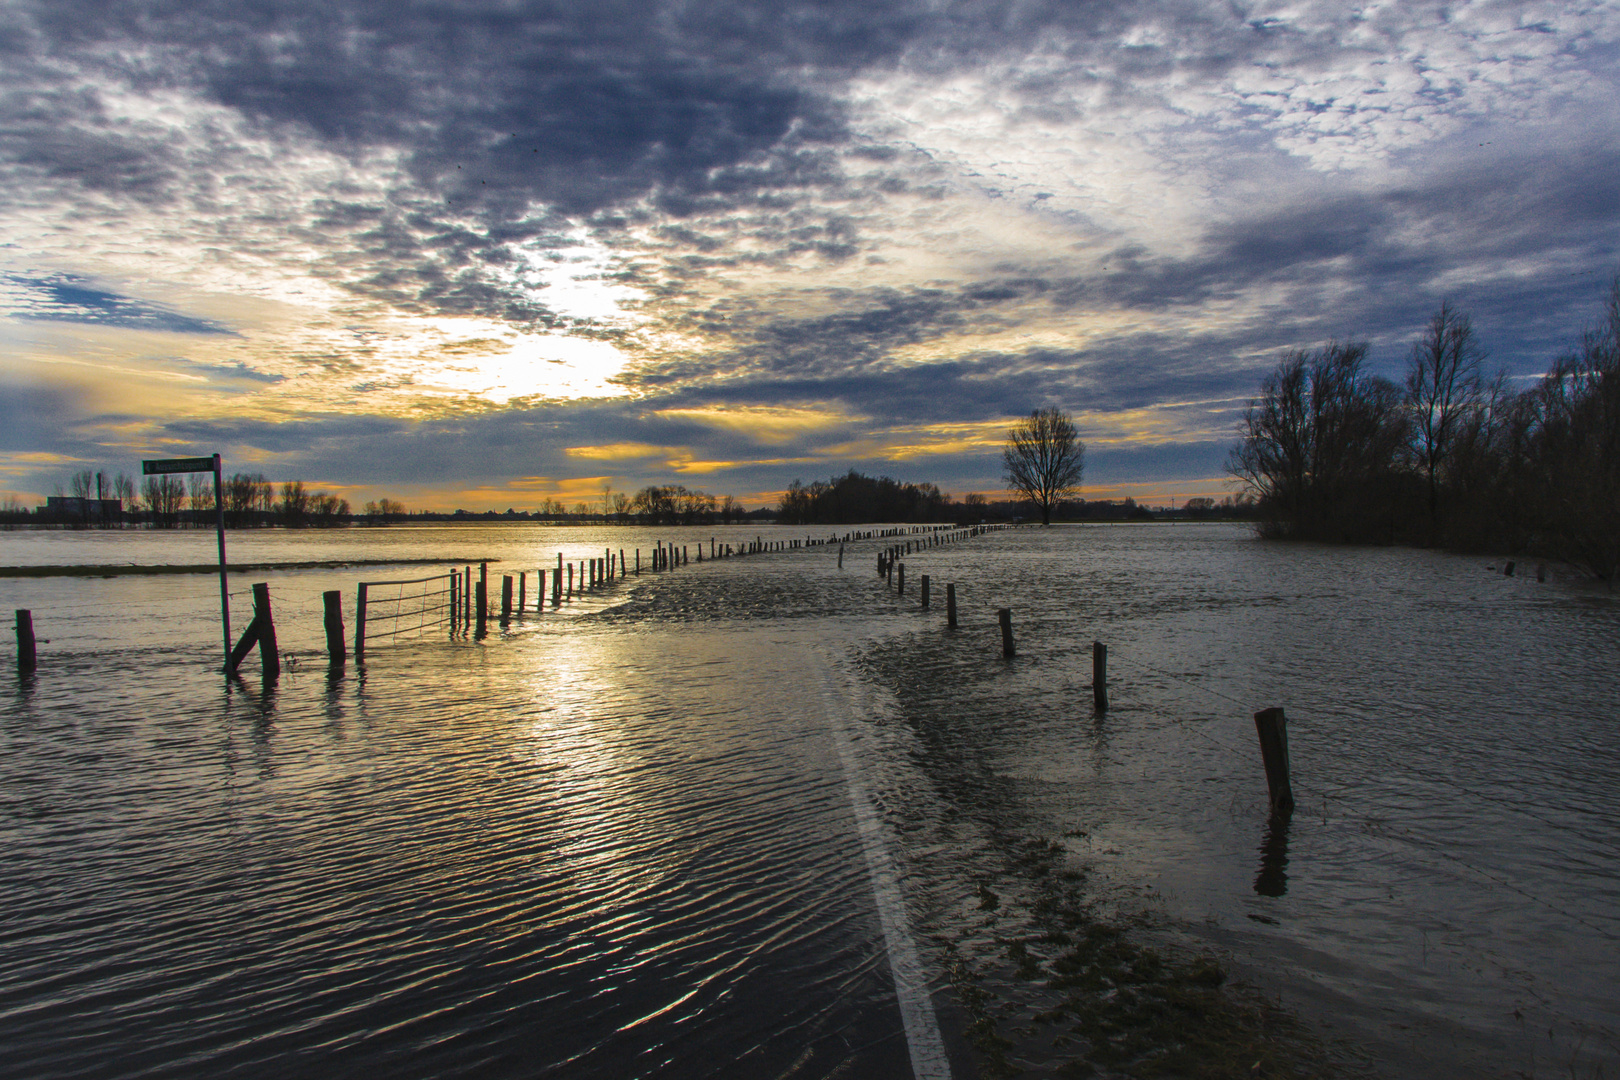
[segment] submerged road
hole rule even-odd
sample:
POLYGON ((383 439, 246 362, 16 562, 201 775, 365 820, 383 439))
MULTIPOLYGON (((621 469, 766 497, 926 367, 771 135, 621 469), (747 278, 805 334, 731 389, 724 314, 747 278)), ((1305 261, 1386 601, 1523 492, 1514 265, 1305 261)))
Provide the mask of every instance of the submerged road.
POLYGON ((430 643, 387 650, 336 680, 293 672, 276 689, 222 691, 211 672, 154 681, 147 651, 103 657, 95 679, 43 681, 2 705, 0 907, 8 913, 0 956, 0 1053, 17 1075, 71 1077, 358 1075, 373 1077, 947 1077, 952 1074, 884 825, 864 775, 873 762, 848 691, 804 634, 628 621, 534 628, 495 647, 430 643))

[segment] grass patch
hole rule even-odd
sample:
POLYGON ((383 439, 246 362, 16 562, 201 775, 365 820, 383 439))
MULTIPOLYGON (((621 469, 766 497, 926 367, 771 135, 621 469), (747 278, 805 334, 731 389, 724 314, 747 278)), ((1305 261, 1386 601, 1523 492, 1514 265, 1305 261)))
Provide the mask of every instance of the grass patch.
POLYGON ((1046 1075, 1217 1080, 1263 1077, 1329 1078, 1344 1075, 1325 1048, 1292 1014, 1250 987, 1232 984, 1217 957, 1143 944, 1140 928, 1099 919, 1087 906, 1081 889, 1086 875, 1065 868, 1062 845, 1039 840, 1009 852, 1008 873, 994 893, 982 882, 975 885, 971 907, 983 912, 986 894, 1000 898, 978 931, 1018 923, 1025 933, 996 940, 1000 950, 970 959, 954 945, 947 944, 950 981, 969 1019, 968 1039, 980 1056, 980 1073, 991 1080, 1015 1077, 1031 1070, 1046 1075))

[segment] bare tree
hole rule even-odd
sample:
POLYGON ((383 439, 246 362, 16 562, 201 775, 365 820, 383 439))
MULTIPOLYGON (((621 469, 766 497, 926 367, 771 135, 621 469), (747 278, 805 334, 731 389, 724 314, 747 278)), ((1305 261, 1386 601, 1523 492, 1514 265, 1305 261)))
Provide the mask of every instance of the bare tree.
POLYGON ((310 508, 310 493, 302 480, 284 482, 281 487, 279 510, 284 526, 301 526, 305 524, 310 508))
POLYGON ((1054 407, 1032 411, 1029 418, 1020 421, 1009 430, 1003 454, 1005 477, 1013 490, 1035 504, 1041 512, 1043 525, 1049 525, 1053 507, 1060 501, 1077 493, 1083 476, 1085 445, 1078 439, 1076 428, 1068 415, 1054 407))
POLYGON ((144 477, 144 494, 146 506, 152 517, 152 523, 159 528, 173 528, 177 522, 185 495, 185 485, 180 476, 172 474, 162 474, 144 477))
POLYGON ((1267 535, 1320 539, 1387 538, 1393 521, 1377 507, 1394 505, 1386 498, 1407 435, 1399 390, 1386 380, 1368 376, 1361 367, 1368 349, 1364 343, 1330 343, 1314 352, 1298 351, 1288 354, 1263 383, 1261 397, 1250 403, 1243 422, 1241 443, 1232 451, 1227 467, 1258 499, 1267 535))
POLYGON ((188 491, 187 496, 188 507, 194 525, 202 525, 207 523, 207 515, 215 509, 215 493, 212 473, 194 473, 187 476, 188 491))
POLYGON ((1441 475, 1467 417, 1479 407, 1482 390, 1481 367, 1485 355, 1474 335, 1468 315, 1453 308, 1447 300, 1432 318, 1423 337, 1414 343, 1406 381, 1407 403, 1412 419, 1411 447, 1427 484, 1430 542, 1434 542, 1438 528, 1441 475))

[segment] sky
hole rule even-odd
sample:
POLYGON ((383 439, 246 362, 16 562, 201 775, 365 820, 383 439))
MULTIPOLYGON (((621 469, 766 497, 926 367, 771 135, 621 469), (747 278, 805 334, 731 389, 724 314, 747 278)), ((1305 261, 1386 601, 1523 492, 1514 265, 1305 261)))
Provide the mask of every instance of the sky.
POLYGON ((1620 256, 1620 6, 1613 2, 1298 3, 619 0, 0 0, 0 492, 31 504, 81 468, 138 473, 141 458, 223 453, 226 468, 303 481, 353 502, 392 497, 415 509, 523 509, 674 482, 765 506, 788 484, 860 470, 967 494, 1003 492, 999 451, 1011 422, 1048 405, 1071 413, 1088 447, 1084 495, 1169 503, 1233 489, 1223 467, 1245 404, 1286 350, 1367 340, 1374 370, 1398 378, 1421 327, 1444 299, 1470 312, 1491 366, 1525 380, 1545 370, 1597 317, 1620 256))

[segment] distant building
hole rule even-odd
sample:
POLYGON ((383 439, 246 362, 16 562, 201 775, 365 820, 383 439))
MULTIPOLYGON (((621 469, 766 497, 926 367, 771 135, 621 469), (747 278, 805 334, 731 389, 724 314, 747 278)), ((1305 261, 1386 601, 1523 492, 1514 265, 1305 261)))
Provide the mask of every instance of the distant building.
POLYGON ((36 515, 60 521, 106 521, 121 519, 122 512, 122 499, 90 499, 75 497, 52 496, 47 498, 46 506, 36 509, 36 515))

